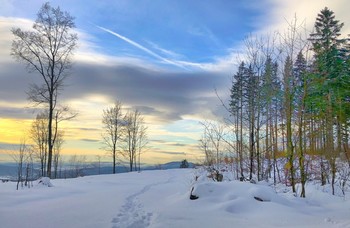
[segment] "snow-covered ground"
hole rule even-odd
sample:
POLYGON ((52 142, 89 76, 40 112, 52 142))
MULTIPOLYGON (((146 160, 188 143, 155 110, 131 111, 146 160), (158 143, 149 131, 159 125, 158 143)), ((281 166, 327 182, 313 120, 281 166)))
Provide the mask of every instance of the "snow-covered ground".
POLYGON ((134 228, 153 227, 157 228, 180 227, 284 227, 350 227, 350 200, 343 197, 331 196, 312 185, 308 186, 306 199, 294 197, 290 192, 283 193, 284 186, 275 189, 262 183, 256 184, 236 181, 219 183, 210 181, 203 175, 194 182, 195 176, 200 176, 202 171, 191 169, 176 169, 170 170, 149 171, 111 175, 89 176, 75 179, 57 180, 50 180, 54 187, 49 187, 34 183, 34 188, 15 190, 15 183, 0 183, 0 227, 8 228, 27 227, 72 227, 97 228, 108 227, 123 228, 130 227, 134 228), (193 195, 199 196, 198 200, 190 200, 189 195, 193 186, 193 195), (264 201, 259 201, 253 198, 258 197, 264 201))

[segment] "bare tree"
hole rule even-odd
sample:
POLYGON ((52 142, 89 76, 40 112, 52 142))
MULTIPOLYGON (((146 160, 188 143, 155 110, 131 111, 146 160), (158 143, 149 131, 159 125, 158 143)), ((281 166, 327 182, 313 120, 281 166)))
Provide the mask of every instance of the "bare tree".
POLYGON ((206 129, 204 129, 204 132, 201 139, 199 141, 199 145, 200 149, 204 152, 205 156, 205 165, 210 166, 212 166, 214 164, 215 160, 215 156, 212 149, 211 150, 210 143, 210 139, 208 138, 208 134, 206 133, 206 129))
POLYGON ((29 99, 37 105, 45 105, 48 111, 48 149, 47 172, 47 176, 51 178, 51 170, 53 150, 55 140, 53 135, 54 129, 53 123, 58 100, 58 96, 64 85, 64 80, 68 75, 68 71, 71 66, 71 56, 76 45, 77 39, 77 34, 69 32, 75 27, 74 22, 74 18, 67 12, 63 12, 58 6, 57 8, 51 7, 49 3, 45 3, 38 12, 36 20, 31 31, 23 31, 19 28, 13 28, 12 31, 15 37, 12 44, 12 56, 18 60, 26 64, 29 72, 37 72, 41 77, 44 83, 31 85, 30 89, 28 93, 29 99))
POLYGON ((34 178, 33 171, 34 173, 34 165, 33 158, 34 152, 32 149, 32 147, 28 147, 26 151, 25 162, 25 181, 24 185, 28 187, 29 188, 33 186, 33 184, 32 182, 34 178))
POLYGON ((216 168, 219 169, 219 165, 221 161, 221 157, 222 149, 221 147, 224 142, 225 128, 225 126, 223 124, 206 121, 201 123, 204 126, 206 135, 205 137, 209 140, 210 144, 212 145, 214 150, 216 154, 216 168))
POLYGON ((121 139, 122 133, 122 127, 124 123, 124 122, 122 114, 122 104, 120 101, 116 101, 113 107, 108 108, 104 110, 103 111, 102 122, 104 131, 102 135, 103 145, 104 143, 104 149, 110 153, 112 157, 113 161, 113 173, 117 172, 116 171, 117 152, 119 140, 121 139))
POLYGON ((292 21, 288 23, 288 27, 287 31, 280 35, 281 41, 281 50, 284 54, 281 59, 282 63, 281 66, 283 81, 282 79, 283 85, 284 111, 284 115, 286 123, 286 134, 287 142, 286 153, 288 160, 287 166, 290 172, 290 180, 293 192, 296 193, 295 182, 295 169, 294 165, 295 155, 295 144, 292 139, 294 133, 293 128, 294 121, 296 118, 294 117, 295 111, 295 102, 296 88, 297 90, 295 72, 293 72, 293 65, 297 59, 297 55, 302 51, 306 44, 303 40, 302 33, 304 24, 302 23, 299 24, 295 16, 292 21))
POLYGON ((69 168, 68 177, 74 178, 85 175, 84 174, 83 171, 86 166, 86 156, 82 155, 72 155, 69 160, 67 166, 68 164, 69 168))
POLYGON ((19 188, 19 184, 22 183, 22 188, 23 186, 23 174, 24 164, 26 160, 26 153, 28 148, 27 147, 25 139, 21 139, 21 141, 19 145, 18 151, 13 153, 11 156, 17 164, 17 183, 16 187, 17 191, 19 188))
POLYGON ((47 114, 43 112, 38 114, 37 114, 36 118, 33 122, 29 133, 31 139, 33 143, 34 156, 39 160, 40 164, 40 170, 41 170, 40 174, 41 176, 45 176, 46 172, 47 155, 47 151, 48 143, 47 144, 48 136, 47 126, 48 122, 47 114))
POLYGON ((128 159, 129 165, 129 171, 133 171, 134 167, 136 170, 136 166, 137 152, 140 156, 142 149, 146 146, 147 142, 146 133, 146 128, 144 124, 144 120, 142 114, 137 110, 133 110, 135 111, 130 111, 125 115, 124 120, 124 156, 128 159))
MULTIPOLYGON (((48 131, 47 127, 48 121, 48 112, 42 112, 37 114, 36 118, 33 122, 29 133, 33 143, 33 149, 35 157, 40 161, 41 176, 46 176, 46 170, 48 154, 48 131)), ((57 178, 57 170, 58 166, 57 162, 59 161, 59 154, 62 146, 63 140, 63 131, 59 130, 59 123, 65 120, 69 120, 75 117, 77 114, 69 109, 69 107, 65 106, 61 106, 56 108, 54 116, 53 131, 53 139, 55 143, 53 149, 53 160, 54 178, 57 178)))
POLYGON ((145 126, 144 125, 142 120, 142 123, 140 127, 140 130, 138 138, 138 170, 140 173, 141 169, 141 155, 145 150, 145 149, 149 143, 147 135, 147 127, 145 126))
POLYGON ((54 176, 53 176, 55 179, 58 178, 58 170, 61 156, 61 152, 62 146, 64 142, 63 136, 63 132, 61 131, 60 130, 57 134, 53 152, 53 162, 54 172, 54 176))

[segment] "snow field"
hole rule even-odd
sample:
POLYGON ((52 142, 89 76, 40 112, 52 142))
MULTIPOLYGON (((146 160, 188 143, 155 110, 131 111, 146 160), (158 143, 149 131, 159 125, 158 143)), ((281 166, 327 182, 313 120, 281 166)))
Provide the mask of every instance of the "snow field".
POLYGON ((48 187, 35 183, 33 188, 15 191, 15 183, 0 183, 0 227, 54 227, 93 227, 136 228, 151 227, 155 228, 174 227, 192 227, 290 227, 350 227, 350 201, 342 197, 331 196, 312 184, 307 186, 307 199, 302 199, 294 196, 289 192, 285 192, 285 186, 279 186, 275 189, 264 182, 256 184, 245 182, 234 181, 214 182, 208 179, 204 170, 184 169, 175 169, 171 170, 147 171, 139 173, 131 173, 111 175, 89 176, 75 179, 57 180, 50 180, 54 187, 48 187), (194 189, 192 193, 198 196, 198 200, 189 200, 192 186, 194 189), (253 199, 258 196, 263 202, 253 199))

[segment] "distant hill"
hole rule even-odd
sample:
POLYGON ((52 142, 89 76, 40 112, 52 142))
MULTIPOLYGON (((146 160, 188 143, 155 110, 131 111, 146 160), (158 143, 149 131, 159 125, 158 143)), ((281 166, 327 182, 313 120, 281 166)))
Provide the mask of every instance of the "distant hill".
MULTIPOLYGON (((169 169, 180 168, 180 166, 182 162, 183 161, 176 161, 172 162, 166 163, 162 165, 161 164, 161 169, 169 169)), ((189 162, 188 161, 189 168, 193 168, 196 166, 193 163, 189 162)))
POLYGON ((0 177, 12 177, 16 176, 17 171, 17 167, 15 163, 0 163, 0 177))
MULTIPOLYGON (((112 167, 113 166, 104 164, 99 168, 95 166, 96 167, 88 167, 82 168, 81 172, 82 172, 84 176, 103 174, 112 174, 112 167)), ((14 163, 0 163, 0 177, 16 177, 17 171, 17 165, 14 163)), ((180 168, 181 162, 182 161, 173 161, 175 162, 164 163, 166 164, 150 165, 145 165, 141 166, 141 171, 144 170, 150 170, 171 169, 180 168)), ((116 173, 124 173, 129 171, 129 169, 127 165, 122 165, 124 166, 117 166, 116 169, 116 173)), ((194 168, 195 166, 193 163, 189 162, 189 168, 194 168)))
MULTIPOLYGON (((158 170, 162 169, 166 170, 167 169, 171 169, 180 168, 181 162, 182 161, 173 161, 175 162, 164 163, 166 164, 150 165, 145 165, 141 166, 141 171, 144 170, 158 170)), ((85 168, 82 170, 84 174, 84 175, 88 175, 107 174, 112 174, 112 166, 104 166, 99 169, 97 167, 93 167, 85 168)), ((129 170, 128 166, 117 166, 116 169, 116 173, 124 173, 129 171, 129 170)), ((189 162, 189 168, 194 168, 195 166, 193 163, 189 162)))

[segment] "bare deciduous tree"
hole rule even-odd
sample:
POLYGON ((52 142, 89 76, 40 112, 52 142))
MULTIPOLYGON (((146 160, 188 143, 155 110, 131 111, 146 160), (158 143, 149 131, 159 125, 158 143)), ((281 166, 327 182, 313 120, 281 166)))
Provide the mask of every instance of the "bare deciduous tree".
POLYGON ((64 142, 63 136, 63 132, 61 131, 59 131, 56 136, 56 141, 54 146, 53 155, 53 162, 54 174, 53 176, 55 179, 58 178, 58 170, 61 156, 61 152, 62 146, 64 142))
POLYGON ((206 121, 201 123, 205 129, 205 134, 206 134, 205 138, 207 138, 212 146, 216 154, 216 168, 219 169, 219 163, 221 162, 222 152, 222 145, 224 142, 225 131, 225 127, 223 124, 206 121))
POLYGON ((103 111, 102 121, 103 125, 104 132, 103 132, 102 136, 104 147, 104 149, 110 153, 112 157, 113 161, 113 173, 117 172, 116 171, 116 167, 118 143, 121 138, 122 134, 122 126, 124 123, 122 112, 122 104, 120 101, 116 101, 113 107, 108 108, 104 110, 103 111))
POLYGON ((36 118, 33 122, 29 133, 31 139, 33 143, 33 149, 35 157, 39 160, 40 164, 40 170, 41 170, 40 174, 41 176, 45 176, 46 170, 47 156, 47 150, 48 142, 47 144, 48 136, 47 126, 48 122, 47 115, 46 113, 41 113, 37 114, 36 118))
MULTIPOLYGON (((48 116, 47 112, 42 112, 38 114, 36 118, 33 122, 30 131, 30 137, 33 142, 33 149, 35 157, 39 160, 40 164, 41 176, 46 176, 46 170, 48 154, 48 131, 47 127, 48 123, 48 116)), ((57 172, 59 159, 60 155, 59 156, 63 142, 63 131, 59 130, 59 123, 65 120, 69 120, 75 117, 78 114, 71 111, 67 106, 64 106, 56 108, 54 116, 53 139, 54 143, 53 152, 53 167, 54 173, 53 177, 57 179, 57 172)))
POLYGON ((80 176, 84 176, 83 170, 86 168, 86 156, 82 155, 72 155, 69 160, 67 166, 69 166, 68 174, 68 176, 66 172, 66 176, 73 178, 79 177, 80 176))
POLYGON ((295 169, 294 165, 295 153, 295 144, 292 139, 294 134, 293 129, 295 104, 296 82, 295 72, 293 72, 293 65, 296 59, 298 54, 302 51, 305 46, 305 42, 303 40, 301 31, 303 30, 303 23, 299 24, 296 17, 292 21, 288 23, 288 29, 285 33, 280 35, 281 41, 281 50, 284 54, 284 58, 279 58, 283 61, 281 65, 282 66, 283 88, 284 106, 286 126, 286 134, 287 142, 286 153, 288 160, 287 166, 290 172, 290 180, 293 192, 296 193, 295 182, 295 169))
POLYGON ((147 145, 146 128, 144 124, 144 118, 138 110, 133 110, 135 111, 130 111, 125 115, 124 120, 124 154, 127 158, 129 163, 129 171, 133 171, 134 167, 136 170, 136 164, 137 155, 141 156, 142 149, 147 145))
POLYGON ((24 31, 19 28, 13 28, 12 32, 15 37, 12 44, 12 56, 18 60, 26 64, 29 72, 37 72, 41 77, 44 83, 31 85, 30 89, 28 93, 29 99, 37 105, 45 105, 48 111, 48 148, 47 171, 47 176, 51 178, 51 170, 54 141, 54 126, 53 126, 55 111, 57 106, 58 96, 64 85, 64 80, 68 75, 68 71, 71 66, 71 56, 76 45, 77 39, 77 34, 69 32, 75 27, 74 22, 74 18, 67 12, 63 12, 58 6, 57 8, 51 7, 49 3, 45 3, 38 12, 36 20, 31 31, 24 31))
POLYGON ((210 146, 210 139, 209 139, 207 134, 206 133, 206 129, 205 129, 201 139, 199 141, 199 145, 200 149, 204 152, 205 156, 205 160, 204 164, 208 166, 212 166, 214 164, 215 160, 215 156, 210 146))
POLYGON ((27 150, 28 150, 25 139, 21 139, 21 141, 19 145, 18 151, 11 154, 11 156, 16 163, 17 165, 17 183, 16 188, 18 191, 19 187, 19 184, 22 183, 22 188, 23 186, 23 174, 24 164, 26 160, 27 150))
POLYGON ((29 188, 33 186, 34 172, 33 152, 30 147, 29 147, 27 151, 26 161, 25 180, 25 184, 23 184, 29 188))
POLYGON ((148 140, 147 133, 147 128, 142 121, 142 126, 141 124, 138 140, 138 170, 140 173, 141 169, 141 155, 145 150, 149 142, 148 140))

